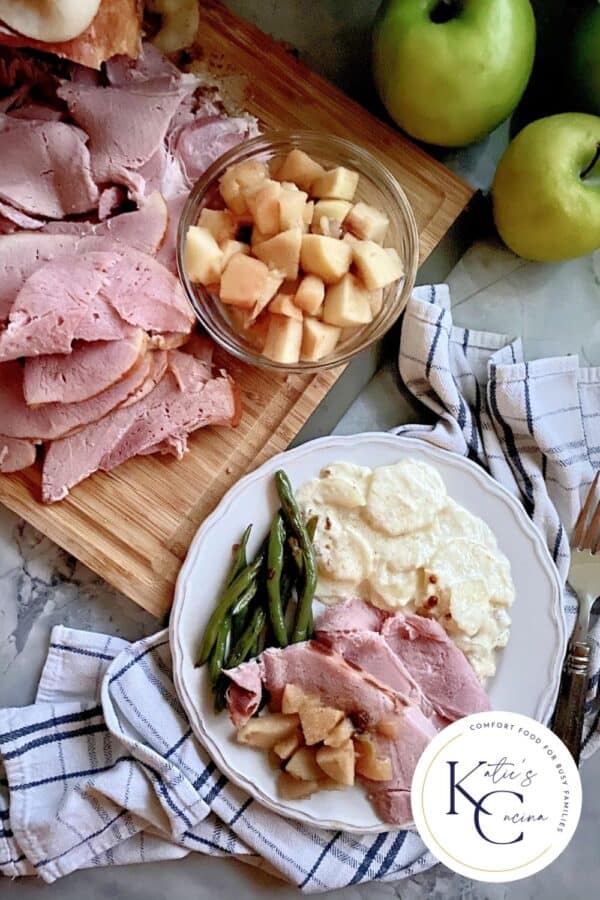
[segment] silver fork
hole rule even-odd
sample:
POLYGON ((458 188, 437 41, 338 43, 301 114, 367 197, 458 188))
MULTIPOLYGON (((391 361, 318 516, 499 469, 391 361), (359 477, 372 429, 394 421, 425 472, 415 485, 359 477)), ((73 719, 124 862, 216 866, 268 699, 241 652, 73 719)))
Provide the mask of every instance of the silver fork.
POLYGON ((579 609, 577 619, 566 657, 552 729, 563 741, 578 764, 580 755, 584 717, 584 709, 587 690, 590 654, 588 637, 591 613, 599 611, 595 608, 600 590, 600 533, 600 500, 591 512, 600 475, 597 471, 577 521, 571 541, 572 553, 568 581, 577 594, 579 601, 579 609))

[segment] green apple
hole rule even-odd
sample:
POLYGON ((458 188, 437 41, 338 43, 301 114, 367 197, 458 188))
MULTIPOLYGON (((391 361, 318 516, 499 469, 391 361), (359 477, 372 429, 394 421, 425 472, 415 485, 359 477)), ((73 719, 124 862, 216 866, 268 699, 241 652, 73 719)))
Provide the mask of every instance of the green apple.
POLYGON ((600 117, 584 113, 564 113, 540 119, 529 124, 514 138, 499 163, 492 188, 494 219, 500 235, 509 248, 522 257, 540 261, 555 261, 584 255, 600 248, 600 117))
POLYGON ((578 23, 574 38, 572 52, 572 76, 578 99, 589 112, 600 115, 600 2, 596 4, 584 13, 578 23))
POLYGON ((373 40, 373 66, 375 82, 380 96, 391 117, 408 133, 419 140, 447 147, 462 146, 477 140, 492 130, 511 113, 521 98, 530 77, 535 53, 535 18, 529 0, 385 0, 376 17, 373 40))

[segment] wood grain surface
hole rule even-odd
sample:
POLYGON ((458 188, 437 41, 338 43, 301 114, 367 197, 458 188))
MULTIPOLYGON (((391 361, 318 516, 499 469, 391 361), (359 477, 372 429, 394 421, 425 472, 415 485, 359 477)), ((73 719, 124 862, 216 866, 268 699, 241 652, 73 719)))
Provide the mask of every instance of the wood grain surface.
MULTIPOLYGON (((159 457, 137 457, 109 473, 98 473, 77 487, 61 502, 47 507, 40 503, 40 471, 38 467, 0 478, 0 500, 154 615, 163 616, 170 607, 178 570, 197 527, 235 481, 274 454, 285 449, 341 373, 340 369, 311 376, 301 375, 276 376, 227 358, 223 361, 244 392, 244 416, 238 429, 206 429, 190 437, 190 452, 180 461, 159 457)), ((212 0, 203 0, 195 57, 218 77, 243 81, 247 88, 246 108, 269 127, 310 127, 352 139, 377 155, 399 179, 411 202, 419 229, 421 262, 428 256, 473 195, 471 189, 413 144, 300 63, 273 40, 212 0)))

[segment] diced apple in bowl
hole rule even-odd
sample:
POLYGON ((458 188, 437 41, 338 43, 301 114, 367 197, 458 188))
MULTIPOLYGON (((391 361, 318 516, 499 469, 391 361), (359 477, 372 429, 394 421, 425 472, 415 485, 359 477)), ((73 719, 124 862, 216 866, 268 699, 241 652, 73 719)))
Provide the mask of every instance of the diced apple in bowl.
POLYGON ((327 169, 300 149, 293 149, 281 160, 267 162, 249 160, 230 166, 220 178, 219 189, 225 209, 203 208, 196 224, 188 229, 184 260, 190 280, 206 287, 212 296, 223 303, 232 326, 250 345, 272 362, 285 366, 322 363, 333 355, 339 343, 351 337, 357 330, 366 328, 383 313, 387 288, 405 273, 396 249, 384 245, 390 228, 387 214, 359 198, 360 174, 342 165, 327 169))

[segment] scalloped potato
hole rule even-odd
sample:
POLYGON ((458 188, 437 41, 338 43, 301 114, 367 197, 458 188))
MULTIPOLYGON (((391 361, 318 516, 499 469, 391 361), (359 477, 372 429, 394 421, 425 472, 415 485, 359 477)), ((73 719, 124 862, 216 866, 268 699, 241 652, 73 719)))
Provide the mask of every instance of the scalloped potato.
POLYGON ((434 467, 410 457, 393 465, 372 469, 345 463, 330 464, 314 479, 302 485, 296 495, 305 517, 318 516, 314 540, 318 567, 317 597, 324 603, 336 603, 355 596, 385 610, 415 612, 436 618, 470 662, 481 681, 495 673, 495 649, 506 645, 510 628, 509 609, 515 597, 509 563, 499 549, 490 527, 448 496, 444 482, 434 467))

